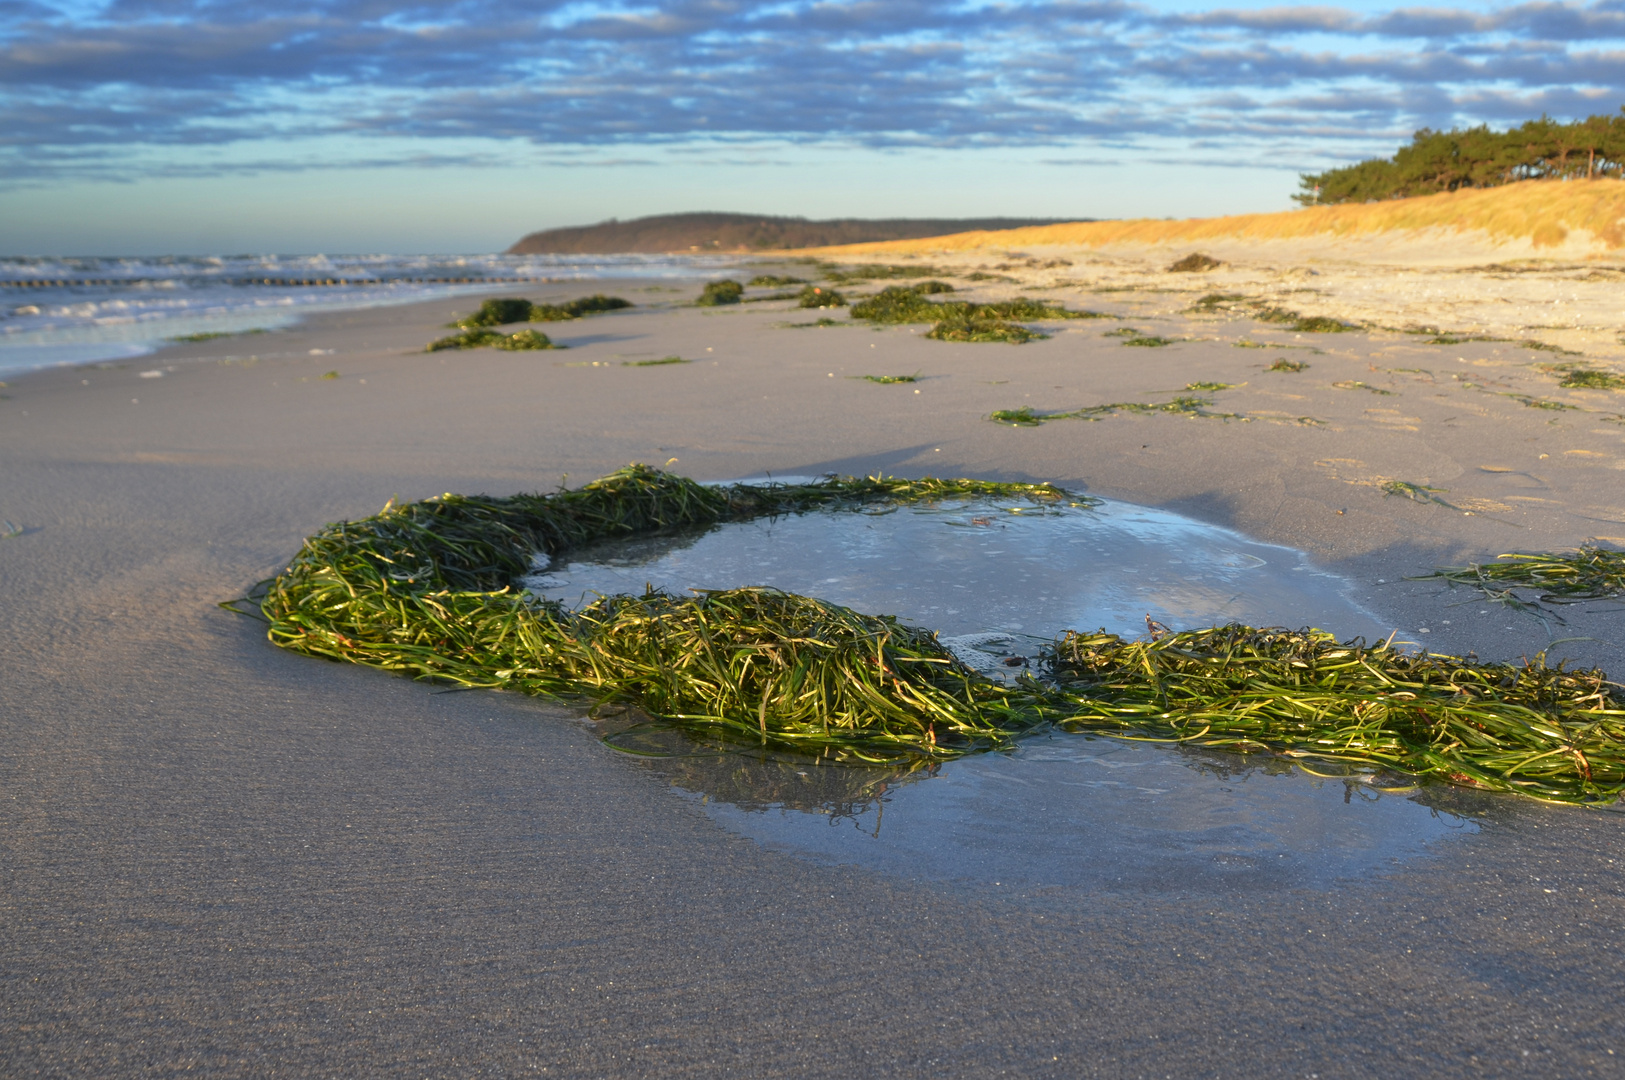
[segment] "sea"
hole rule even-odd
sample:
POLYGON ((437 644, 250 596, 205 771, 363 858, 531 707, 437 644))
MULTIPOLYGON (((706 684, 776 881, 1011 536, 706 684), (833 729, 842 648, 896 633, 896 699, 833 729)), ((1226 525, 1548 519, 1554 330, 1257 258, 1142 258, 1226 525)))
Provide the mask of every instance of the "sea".
POLYGON ((400 304, 488 291, 494 286, 612 279, 692 279, 715 275, 737 264, 737 258, 711 255, 325 255, 320 254, 133 257, 0 257, 0 378, 45 367, 114 360, 146 354, 174 340, 200 334, 231 334, 284 328, 313 313, 400 304))

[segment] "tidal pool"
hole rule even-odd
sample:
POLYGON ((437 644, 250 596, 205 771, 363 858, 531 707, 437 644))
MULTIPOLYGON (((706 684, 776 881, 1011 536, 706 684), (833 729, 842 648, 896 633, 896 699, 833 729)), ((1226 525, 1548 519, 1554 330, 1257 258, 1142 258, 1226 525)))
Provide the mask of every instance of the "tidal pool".
MULTIPOLYGON (((1317 885, 1374 874, 1444 838, 1477 831, 1470 815, 1450 810, 1476 801, 1383 776, 1315 776, 1279 758, 1195 751, 1167 745, 1058 733, 1028 738, 1012 752, 982 755, 908 772, 820 765, 777 755, 700 744, 676 732, 611 721, 604 727, 616 746, 650 755, 649 765, 698 798, 719 824, 772 847, 917 877, 1021 886, 1194 890, 1317 885)), ((1352 599, 1350 582, 1315 568, 1303 554, 1170 513, 1122 503, 1049 511, 1022 503, 960 502, 873 512, 812 513, 598 545, 577 551, 525 580, 533 592, 574 604, 605 593, 771 586, 934 628, 957 656, 991 676, 1012 677, 1060 630, 1101 628, 1129 637, 1145 633, 1148 619, 1176 630, 1240 621, 1258 626, 1321 627, 1341 637, 1386 637, 1391 630, 1352 599)))

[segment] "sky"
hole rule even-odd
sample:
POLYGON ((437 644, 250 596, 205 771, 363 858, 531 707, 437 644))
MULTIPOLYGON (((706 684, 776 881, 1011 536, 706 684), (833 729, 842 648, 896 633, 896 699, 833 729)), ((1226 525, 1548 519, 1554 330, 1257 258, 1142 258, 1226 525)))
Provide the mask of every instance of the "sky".
POLYGON ((1020 2, 686 0, 648 3, 459 0, 413 4, 365 0, 0 0, 0 255, 297 252, 478 252, 500 250, 533 229, 696 209, 828 217, 1183 217, 1289 209, 1300 174, 1391 152, 1415 130, 1611 113, 1625 105, 1625 0, 1404 7, 1367 2, 1297 6, 1059 0, 1020 2))

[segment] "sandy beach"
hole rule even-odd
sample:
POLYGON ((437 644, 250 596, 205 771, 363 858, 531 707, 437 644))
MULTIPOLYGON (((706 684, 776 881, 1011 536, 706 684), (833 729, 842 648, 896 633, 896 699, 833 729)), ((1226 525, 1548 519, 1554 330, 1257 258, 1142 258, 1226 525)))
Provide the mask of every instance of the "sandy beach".
POLYGON ((1408 576, 1501 553, 1625 543, 1625 391, 1561 389, 1562 366, 1625 363, 1620 259, 1496 262, 1474 247, 1425 267, 1362 249, 1206 244, 852 253, 843 260, 927 263, 989 280, 954 279, 967 298, 1046 297, 1105 317, 1046 324, 1050 338, 1020 346, 926 341, 923 326, 871 326, 781 301, 696 309, 692 287, 625 281, 504 291, 546 302, 604 290, 637 307, 544 328, 565 351, 421 351, 469 299, 317 316, 288 331, 177 346, 137 360, 29 373, 0 391, 0 515, 24 531, 0 542, 0 607, 9 660, 0 702, 0 1070, 7 1075, 374 1075, 767 1076, 1618 1075, 1624 883, 1618 814, 1547 807, 1510 797, 1471 803, 1479 833, 1334 887, 1111 890, 1008 889, 991 880, 921 881, 772 850, 724 829, 640 761, 610 750, 569 709, 507 694, 458 692, 277 651, 257 624, 216 606, 269 576, 321 525, 443 492, 506 494, 580 484, 635 460, 701 479, 875 472, 1035 481, 1176 512, 1308 553, 1405 642, 1495 660, 1548 656, 1625 674, 1625 608, 1602 602, 1564 608, 1560 625, 1408 576), (995 410, 1056 411, 1203 396, 1199 415, 1115 413, 1025 427, 989 421, 995 410), (1299 333, 1256 317, 1270 306, 1363 324, 1345 333, 1299 333), (1195 249, 1224 261, 1208 273, 1169 274, 1166 263, 1195 249), (1428 502, 1387 493, 1394 480, 1434 494, 1428 502), (854 376, 910 374, 918 383, 880 386, 854 376))

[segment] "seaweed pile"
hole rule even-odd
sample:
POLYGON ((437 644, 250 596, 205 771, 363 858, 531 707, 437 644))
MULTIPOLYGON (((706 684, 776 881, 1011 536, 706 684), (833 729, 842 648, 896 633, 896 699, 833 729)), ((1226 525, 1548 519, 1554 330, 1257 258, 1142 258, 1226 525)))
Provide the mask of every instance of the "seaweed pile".
POLYGON ((528 350, 565 348, 555 344, 543 333, 529 329, 505 334, 490 328, 525 322, 552 322, 574 320, 590 315, 632 307, 631 303, 621 298, 597 294, 569 301, 561 305, 537 304, 522 298, 506 297, 486 299, 475 313, 448 324, 461 332, 432 341, 425 348, 426 352, 487 347, 509 350, 528 350))
POLYGON ((1060 721, 1064 729, 1100 732, 1117 723, 1124 735, 1149 735, 1217 749, 1248 750, 1269 747, 1294 756, 1330 756, 1472 787, 1516 791, 1562 802, 1617 797, 1625 783, 1625 702, 1600 671, 1570 672, 1538 662, 1522 666, 1399 651, 1389 643, 1340 642, 1324 631, 1291 632, 1230 626, 1157 635, 1151 641, 1125 642, 1112 635, 1066 633, 1053 649, 1050 668, 1059 685, 1073 691, 1077 715, 1060 721))
POLYGON ((1583 364, 1566 363, 1537 365, 1539 370, 1562 376, 1558 385, 1562 388, 1612 390, 1625 389, 1625 377, 1610 371, 1593 368, 1583 364))
POLYGON ((487 299, 474 314, 454 321, 450 327, 467 329, 498 326, 530 321, 534 304, 525 298, 502 297, 487 299))
POLYGON ((332 524, 308 540, 283 573, 254 590, 272 641, 290 650, 471 686, 509 689, 601 706, 628 706, 701 735, 856 763, 898 765, 997 749, 1038 728, 1053 727, 1124 737, 1337 760, 1571 804, 1615 801, 1625 789, 1625 702, 1600 672, 1547 667, 1542 657, 1520 667, 1398 651, 1388 643, 1336 642, 1328 633, 1229 626, 1128 642, 1111 635, 1066 633, 1041 654, 1038 677, 998 683, 964 666, 928 631, 809 597, 760 588, 705 592, 685 598, 658 591, 607 596, 574 611, 514 587, 538 550, 553 556, 593 540, 782 514, 959 499, 1021 499, 1045 506, 1089 503, 1052 486, 958 480, 833 477, 811 484, 709 487, 644 466, 631 466, 577 490, 505 498, 450 495, 386 509, 366 520, 332 524))
POLYGON ((848 302, 842 294, 835 290, 809 284, 803 287, 797 295, 798 307, 806 309, 818 309, 845 306, 848 302))
POLYGON ((511 351, 567 348, 552 342, 548 336, 538 331, 527 329, 508 334, 497 331, 475 327, 464 330, 460 333, 435 340, 425 347, 426 352, 485 347, 492 347, 511 351))
POLYGON ((574 320, 587 316, 632 307, 630 302, 618 297, 595 294, 556 305, 544 303, 538 304, 522 298, 494 298, 486 300, 475 314, 460 319, 449 325, 455 328, 466 329, 501 326, 524 322, 549 322, 574 320))
POLYGON ((1223 265, 1220 261, 1203 253, 1196 252, 1188 255, 1174 262, 1166 268, 1166 272, 1173 273, 1201 273, 1216 269, 1223 265))
POLYGON ((1044 340, 1048 335, 1009 320, 968 315, 947 317, 937 322, 924 336, 931 339, 944 341, 1023 344, 1033 340, 1044 340))
POLYGON ((742 302, 744 287, 739 282, 729 279, 707 283, 702 290, 701 296, 695 301, 698 306, 718 306, 738 304, 742 302))
POLYGON ((1058 304, 1029 298, 984 303, 965 301, 935 302, 925 297, 954 290, 951 285, 932 279, 912 286, 888 286, 878 293, 852 305, 851 317, 882 324, 934 323, 925 336, 936 340, 1021 343, 1046 337, 1043 333, 1021 325, 1021 321, 1101 318, 1097 313, 1071 310, 1058 304))

